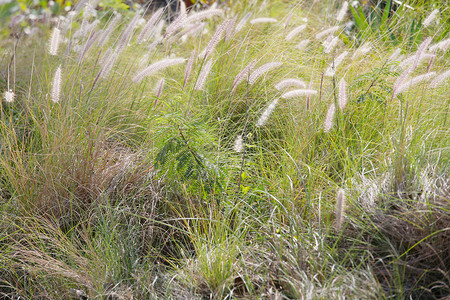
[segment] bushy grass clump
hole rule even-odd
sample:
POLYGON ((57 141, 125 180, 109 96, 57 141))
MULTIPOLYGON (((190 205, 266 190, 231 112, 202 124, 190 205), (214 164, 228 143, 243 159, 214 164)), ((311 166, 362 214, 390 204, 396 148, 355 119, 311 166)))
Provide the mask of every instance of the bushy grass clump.
POLYGON ((35 299, 128 299, 169 298, 317 299, 438 298, 450 295, 449 129, 448 122, 449 58, 448 11, 419 4, 355 8, 340 1, 293 2, 241 1, 200 11, 182 11, 168 19, 164 10, 123 14, 80 6, 68 15, 36 26, 35 35, 17 35, 0 42, 2 95, 0 131, 0 297, 35 299))

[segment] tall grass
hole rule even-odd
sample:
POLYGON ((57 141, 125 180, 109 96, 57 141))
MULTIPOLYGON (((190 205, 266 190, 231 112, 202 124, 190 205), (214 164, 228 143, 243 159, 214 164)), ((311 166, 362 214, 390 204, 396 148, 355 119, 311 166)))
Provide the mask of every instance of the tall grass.
POLYGON ((76 10, 66 29, 58 24, 38 25, 39 35, 0 40, 1 69, 0 86, 2 94, 0 134, 0 297, 64 299, 233 298, 355 299, 447 297, 450 293, 449 182, 448 75, 448 23, 446 9, 424 17, 419 11, 398 6, 377 30, 373 22, 351 31, 345 24, 352 17, 346 2, 325 1, 319 2, 238 1, 226 7, 211 8, 201 12, 188 11, 166 21, 165 10, 151 11, 142 23, 139 14, 99 11, 97 18, 76 10), (415 24, 426 17, 424 27, 415 24))

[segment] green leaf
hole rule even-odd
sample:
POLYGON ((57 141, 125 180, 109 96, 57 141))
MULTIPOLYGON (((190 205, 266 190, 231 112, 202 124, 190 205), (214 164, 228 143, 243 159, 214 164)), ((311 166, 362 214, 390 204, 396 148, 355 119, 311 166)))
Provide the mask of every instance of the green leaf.
POLYGON ((380 24, 380 28, 383 32, 387 27, 387 23, 389 15, 391 8, 391 1, 393 0, 388 0, 384 9, 380 24))

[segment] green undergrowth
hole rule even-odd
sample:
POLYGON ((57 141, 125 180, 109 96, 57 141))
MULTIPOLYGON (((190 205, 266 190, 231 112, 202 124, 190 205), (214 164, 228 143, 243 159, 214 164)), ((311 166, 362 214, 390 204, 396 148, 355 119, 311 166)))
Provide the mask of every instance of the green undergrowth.
POLYGON ((57 20, 36 24, 36 35, 19 34, 0 41, 0 88, 2 92, 0 136, 0 299, 439 299, 450 295, 449 258, 450 202, 448 101, 449 39, 448 7, 439 3, 409 2, 412 8, 392 6, 390 10, 364 6, 347 11, 340 21, 336 19, 343 2, 236 1, 215 8, 223 11, 192 27, 187 23, 171 32, 165 15, 158 17, 146 41, 139 41, 146 22, 156 12, 149 12, 131 26, 135 13, 124 13, 104 44, 100 44, 116 14, 102 9, 96 16, 83 8, 57 20), (170 58, 186 59, 141 77, 136 76, 149 65, 170 58), (288 77, 303 81, 296 86, 275 88, 288 77), (259 67, 272 62, 280 62, 254 80, 259 67), (252 68, 235 84, 237 74, 254 61, 252 68), (424 27, 424 22, 433 9, 438 9, 437 17, 424 27), (55 28, 59 28, 60 39, 51 46, 55 28), (213 36, 222 25, 224 29, 214 46, 213 36), (250 21, 263 17, 276 19, 254 24, 250 21), (420 74, 431 78, 407 84, 420 74), (306 26, 296 34, 288 35, 300 25, 306 26), (186 71, 192 54, 192 72, 186 71), (357 12, 357 25, 349 26, 357 12), (297 96, 285 94, 300 88, 297 96), (236 25, 248 16, 239 31, 236 25), (211 68, 200 85, 208 64, 211 68), (335 26, 327 35, 320 33, 335 26))

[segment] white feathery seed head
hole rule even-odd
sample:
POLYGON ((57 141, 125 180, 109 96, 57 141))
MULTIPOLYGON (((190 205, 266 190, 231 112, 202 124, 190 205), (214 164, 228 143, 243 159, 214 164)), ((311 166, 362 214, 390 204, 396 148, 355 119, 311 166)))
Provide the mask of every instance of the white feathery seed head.
POLYGON ((337 191, 336 198, 335 216, 336 222, 336 229, 339 230, 341 229, 344 222, 344 215, 345 211, 346 199, 344 190, 341 188, 337 191))
POLYGON ((339 38, 337 37, 329 36, 329 37, 323 44, 324 49, 324 53, 331 53, 333 50, 337 45, 339 41, 339 38))
POLYGON ((405 82, 396 90, 396 94, 402 93, 424 81, 426 81, 432 79, 437 74, 434 72, 429 72, 412 78, 405 82))
POLYGON ((335 31, 339 29, 339 26, 333 26, 333 27, 326 29, 316 34, 316 39, 321 39, 326 36, 334 34, 335 31))
POLYGON ((448 50, 450 47, 450 38, 443 40, 437 43, 430 47, 429 46, 429 50, 432 52, 436 52, 434 51, 440 50, 444 52, 448 50))
POLYGON ((333 122, 336 109, 335 105, 333 102, 329 107, 327 113, 326 118, 324 122, 324 132, 329 132, 333 126, 333 122))
POLYGON ((297 27, 292 30, 286 35, 285 40, 288 41, 292 39, 305 29, 307 26, 308 25, 304 24, 297 27))
POLYGON ((62 73, 61 66, 59 66, 56 71, 53 78, 51 94, 51 99, 54 103, 58 103, 60 101, 61 85, 62 77, 62 73))
POLYGON ((262 17, 260 18, 256 18, 250 21, 250 22, 252 25, 266 23, 274 23, 278 22, 278 20, 274 18, 262 17))
POLYGON ((256 124, 257 127, 261 127, 265 125, 266 124, 268 119, 274 110, 279 100, 277 97, 274 101, 272 101, 269 105, 264 111, 260 117, 256 124))
MULTIPOLYGON (((306 108, 309 112, 310 109, 311 95, 307 95, 306 98, 306 108)), ((308 88, 308 89, 312 90, 313 86, 313 79, 311 78, 308 88)))
POLYGON ((401 52, 401 48, 397 48, 392 54, 389 58, 388 60, 389 62, 393 62, 396 61, 399 56, 400 56, 401 52))
POLYGON ((216 46, 220 41, 230 21, 230 20, 227 19, 218 27, 210 41, 207 46, 205 50, 205 59, 210 55, 216 46))
POLYGON ((437 9, 435 9, 426 17, 422 24, 425 28, 431 25, 431 24, 435 19, 438 14, 439 14, 439 10, 437 9))
POLYGON ((148 39, 154 28, 156 23, 160 20, 163 14, 164 10, 163 8, 160 8, 151 16, 142 30, 139 36, 138 37, 138 43, 141 43, 148 39))
POLYGON ((211 59, 209 59, 203 66, 201 71, 198 77, 197 82, 195 88, 195 90, 199 90, 203 89, 203 87, 206 81, 206 79, 210 72, 212 68, 213 64, 213 60, 211 59))
POLYGON ((60 41, 61 34, 59 29, 56 27, 54 28, 53 29, 52 34, 49 43, 49 48, 48 48, 50 56, 51 55, 57 55, 58 50, 60 41))
POLYGON ((99 73, 101 78, 106 78, 114 65, 119 53, 116 51, 114 51, 110 48, 109 48, 103 57, 101 63, 102 67, 99 73))
POLYGON ((182 28, 186 23, 187 25, 187 17, 185 12, 184 14, 180 14, 166 29, 166 31, 164 37, 164 38, 168 38, 182 28))
POLYGON ((163 91, 165 82, 165 78, 163 78, 159 80, 156 86, 155 93, 156 98, 159 98, 161 95, 163 91))
POLYGON ((113 32, 117 25, 120 20, 121 20, 122 16, 121 14, 117 14, 108 25, 105 30, 104 30, 102 35, 99 39, 99 47, 102 47, 108 40, 112 32, 113 32))
POLYGON ((239 32, 244 27, 247 22, 251 17, 252 16, 252 12, 250 12, 246 14, 242 19, 236 26, 235 31, 235 33, 239 32))
POLYGON ((238 153, 241 153, 243 151, 244 147, 243 139, 242 135, 238 135, 234 143, 233 150, 238 153))
POLYGON ((15 95, 13 91, 12 93, 12 90, 8 90, 10 91, 5 91, 3 94, 3 98, 5 102, 10 103, 14 102, 15 95))
POLYGON ((353 60, 361 56, 365 55, 371 51, 372 47, 372 45, 371 44, 367 42, 360 46, 354 53, 352 57, 352 61, 353 60))
POLYGON ((193 65, 195 60, 195 51, 196 50, 192 51, 191 55, 188 61, 186 66, 184 78, 184 82, 183 86, 186 86, 186 84, 192 70, 193 65))
POLYGON ((284 94, 281 97, 286 99, 296 97, 305 96, 309 96, 317 94, 317 92, 316 90, 308 89, 298 89, 291 91, 284 94))
POLYGON ((248 77, 251 71, 256 64, 256 60, 255 60, 251 62, 243 69, 242 69, 240 73, 236 76, 234 82, 233 80, 232 88, 230 93, 232 93, 238 84, 243 80, 248 77))
POLYGON ((292 78, 288 78, 278 82, 275 86, 275 88, 279 91, 280 91, 288 87, 293 87, 291 86, 302 88, 306 88, 307 86, 305 82, 299 79, 292 78))
POLYGON ((229 21, 226 29, 225 36, 224 40, 227 41, 232 37, 234 32, 234 28, 236 24, 237 18, 235 17, 231 19, 229 21))
POLYGON ((133 79, 133 83, 138 83, 144 79, 147 76, 151 75, 151 74, 164 69, 168 67, 184 63, 186 59, 182 58, 171 58, 167 59, 164 59, 160 61, 154 63, 150 65, 137 74, 133 79))
POLYGON ((123 31, 118 41, 116 49, 117 52, 120 52, 128 46, 128 44, 129 40, 133 33, 133 30, 140 18, 140 14, 136 14, 133 18, 128 24, 127 26, 123 31))
POLYGON ((337 21, 340 22, 343 20, 348 11, 349 7, 349 5, 347 1, 344 1, 342 6, 336 18, 337 21))
POLYGON ((404 59, 399 65, 399 67, 403 69, 406 67, 415 63, 418 65, 424 61, 434 57, 435 55, 436 54, 427 53, 422 53, 419 58, 415 54, 404 59))
POLYGON ((283 64, 280 62, 272 62, 263 65, 252 72, 249 77, 249 83, 250 85, 254 84, 257 80, 257 79, 271 70, 275 68, 277 68, 281 66, 283 64))
POLYGON ((450 78, 450 70, 444 72, 436 77, 436 78, 432 80, 429 86, 431 88, 436 88, 446 80, 449 78, 450 78))
POLYGON ((308 39, 304 39, 306 40, 303 40, 296 45, 295 48, 299 50, 303 50, 310 42, 310 40, 308 39))
POLYGON ((213 17, 214 16, 221 15, 225 12, 221 9, 210 9, 202 11, 190 15, 186 20, 186 23, 190 23, 195 22, 202 21, 209 18, 213 17))
POLYGON ((336 67, 338 67, 343 61, 347 56, 350 53, 347 51, 345 51, 341 53, 334 61, 335 68, 336 67))
POLYGON ((338 99, 339 104, 339 108, 343 111, 348 101, 347 90, 347 86, 346 81, 342 78, 339 83, 339 95, 338 99))

